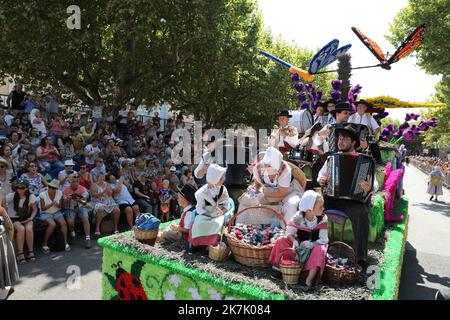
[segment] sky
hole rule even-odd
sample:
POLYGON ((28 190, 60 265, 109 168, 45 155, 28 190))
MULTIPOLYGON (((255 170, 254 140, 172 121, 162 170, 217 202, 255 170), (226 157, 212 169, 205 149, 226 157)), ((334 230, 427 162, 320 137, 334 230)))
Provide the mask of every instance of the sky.
MULTIPOLYGON (((353 25, 367 36, 378 43, 384 52, 394 53, 396 49, 384 36, 389 33, 389 28, 397 12, 408 4, 408 0, 343 0, 339 1, 325 0, 306 1, 302 0, 258 0, 259 9, 262 13, 265 27, 269 27, 274 35, 281 35, 285 40, 316 51, 334 39, 339 39, 340 47, 347 44, 353 44, 350 50, 352 67, 366 66, 376 64, 379 62, 350 29, 353 25)), ((351 79, 352 85, 358 84, 362 86, 360 98, 366 97, 389 96, 405 101, 416 102, 425 102, 434 92, 434 87, 441 77, 429 75, 417 66, 415 57, 409 56, 392 65, 392 69, 388 71, 380 68, 353 70, 351 79)), ((419 109, 389 109, 390 117, 402 120, 407 112, 417 112, 419 109)), ((335 61, 330 67, 334 69, 338 67, 335 61)), ((295 65, 295 60, 289 62, 295 65)))

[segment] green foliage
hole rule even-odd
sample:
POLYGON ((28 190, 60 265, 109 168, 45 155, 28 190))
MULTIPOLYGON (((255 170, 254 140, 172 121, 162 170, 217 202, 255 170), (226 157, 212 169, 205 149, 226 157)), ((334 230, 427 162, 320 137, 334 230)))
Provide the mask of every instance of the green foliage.
MULTIPOLYGON (((204 121, 207 126, 217 125, 224 127, 234 124, 245 124, 258 128, 270 128, 279 109, 297 109, 297 99, 287 70, 259 54, 258 50, 263 49, 305 69, 313 52, 273 36, 269 31, 262 29, 261 16, 257 9, 256 0, 221 0, 213 1, 191 0, 81 0, 76 3, 81 9, 81 30, 69 30, 65 21, 71 16, 65 11, 72 1, 50 0, 16 0, 13 6, 8 0, 0 0, 0 44, 0 78, 11 77, 26 84, 27 90, 39 94, 48 86, 67 97, 66 103, 92 106, 101 105, 114 112, 128 105, 135 108, 140 105, 152 106, 164 100, 170 102, 174 110, 182 110, 204 121)), ((315 82, 316 88, 329 89, 332 75, 318 75, 315 82)))
MULTIPOLYGON (((409 4, 397 14, 390 29, 391 33, 387 38, 395 45, 399 45, 409 32, 419 25, 425 22, 427 23, 427 28, 425 32, 423 44, 417 50, 418 64, 429 73, 442 75, 442 79, 436 87, 436 95, 432 98, 433 102, 449 103, 450 99, 450 43, 448 39, 450 39, 450 0, 409 0, 409 4)), ((448 104, 447 107, 434 109, 422 115, 424 119, 435 117, 439 120, 438 126, 429 130, 423 134, 425 144, 434 146, 435 143, 442 147, 448 147, 450 142, 450 107, 448 104)))

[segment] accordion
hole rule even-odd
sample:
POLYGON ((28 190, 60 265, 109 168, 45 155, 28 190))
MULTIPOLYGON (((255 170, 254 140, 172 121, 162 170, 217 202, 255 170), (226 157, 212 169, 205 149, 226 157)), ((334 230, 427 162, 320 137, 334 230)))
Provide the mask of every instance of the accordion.
POLYGON ((375 169, 375 165, 372 157, 366 154, 354 153, 336 153, 329 156, 327 162, 328 181, 327 186, 324 192, 329 198, 355 200, 361 202, 366 202, 369 194, 373 188, 375 169), (367 193, 361 188, 360 183, 363 180, 368 181, 371 185, 371 190, 367 193))

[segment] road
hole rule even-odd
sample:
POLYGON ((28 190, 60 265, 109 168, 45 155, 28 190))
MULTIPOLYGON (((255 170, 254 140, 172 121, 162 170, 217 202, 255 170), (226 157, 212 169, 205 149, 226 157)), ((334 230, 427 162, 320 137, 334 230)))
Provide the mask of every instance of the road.
MULTIPOLYGON (((439 203, 429 201, 429 197, 426 193, 427 176, 414 167, 408 166, 404 184, 405 191, 410 200, 409 211, 410 215, 408 239, 404 260, 399 295, 399 299, 433 299, 438 288, 450 287, 450 225, 450 192, 446 188, 444 194, 439 203)), ((49 255, 45 255, 36 251, 37 260, 19 266, 21 279, 16 286, 16 291, 9 299, 63 299, 67 300, 78 299, 94 300, 101 298, 101 269, 102 249, 96 246, 89 250, 85 249, 80 241, 72 246, 72 252, 53 253, 49 255), (72 266, 78 266, 80 271, 80 288, 76 287, 76 282, 71 281, 74 271, 67 270, 72 266)))
POLYGON ((426 194, 428 177, 418 169, 410 165, 407 169, 404 184, 405 193, 410 199, 409 213, 410 213, 409 229, 400 286, 399 299, 422 299, 426 300, 433 299, 437 289, 450 288, 450 235, 450 191, 444 187, 444 196, 439 196, 439 202, 429 201, 430 195, 426 194))

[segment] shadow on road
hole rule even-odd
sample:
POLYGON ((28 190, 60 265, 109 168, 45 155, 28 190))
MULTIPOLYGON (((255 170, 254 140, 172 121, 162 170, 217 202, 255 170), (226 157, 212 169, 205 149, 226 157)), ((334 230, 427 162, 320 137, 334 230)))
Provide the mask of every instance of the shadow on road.
MULTIPOLYGON (((436 202, 431 202, 430 200, 430 202, 414 204, 410 207, 419 207, 431 213, 438 213, 450 217, 450 204, 442 201, 436 202)), ((410 212, 413 212, 413 209, 410 208, 410 212)))
POLYGON ((78 240, 72 247, 71 252, 53 252, 47 255, 35 250, 36 260, 19 265, 19 272, 20 278, 17 285, 22 285, 29 286, 33 281, 35 277, 42 276, 46 278, 45 283, 40 289, 40 293, 53 288, 56 286, 65 286, 70 276, 74 274, 74 269, 79 270, 82 277, 92 272, 96 272, 101 271, 102 265, 102 248, 96 245, 89 249, 84 249, 82 241, 78 240))
POLYGON ((419 263, 417 256, 417 250, 407 241, 404 259, 399 290, 399 300, 434 300, 437 290, 438 289, 427 287, 431 285, 435 287, 450 287, 450 277, 442 277, 436 274, 427 273, 419 263))

